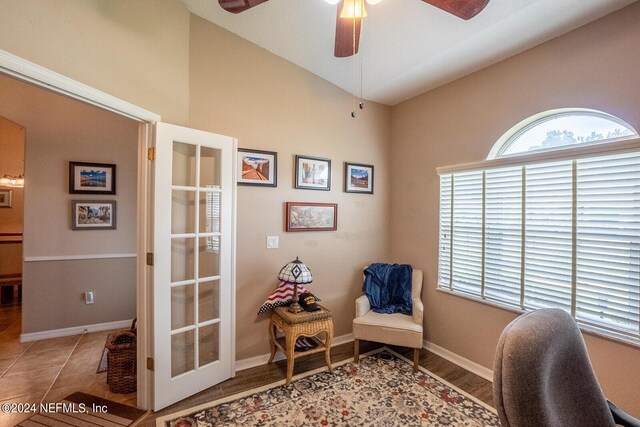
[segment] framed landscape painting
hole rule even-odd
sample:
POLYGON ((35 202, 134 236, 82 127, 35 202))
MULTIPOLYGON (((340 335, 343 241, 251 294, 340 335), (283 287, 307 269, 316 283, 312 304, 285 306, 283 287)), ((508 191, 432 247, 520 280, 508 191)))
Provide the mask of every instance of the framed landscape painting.
POLYGON ((277 152, 246 149, 239 149, 238 154, 237 181, 238 185, 247 185, 271 187, 277 187, 277 152))
POLYGON ((358 193, 373 194, 374 174, 374 165, 368 165, 345 162, 345 192, 358 193))
POLYGON ((73 162, 69 162, 69 194, 95 194, 116 195, 116 165, 112 164, 73 162))
POLYGON ((296 155, 295 162, 295 188, 300 189, 322 190, 329 191, 331 184, 331 159, 311 157, 296 155))
POLYGON ((11 208, 12 206, 12 190, 0 190, 0 208, 11 208))
POLYGON ((74 200, 72 203, 72 230, 89 230, 116 229, 116 200, 111 200, 105 201, 93 200, 83 201, 85 200, 74 200))
POLYGON ((333 231, 337 230, 337 204, 333 203, 314 203, 292 202, 286 202, 286 231, 290 232, 297 231, 333 231))

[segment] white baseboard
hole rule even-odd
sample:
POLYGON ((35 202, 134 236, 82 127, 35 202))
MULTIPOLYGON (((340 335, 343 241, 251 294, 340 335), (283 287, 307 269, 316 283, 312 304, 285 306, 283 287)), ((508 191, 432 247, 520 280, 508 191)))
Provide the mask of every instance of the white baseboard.
POLYGON ((20 335, 20 341, 21 343, 61 337, 81 334, 87 332, 94 332, 115 329, 127 328, 131 326, 133 319, 125 320, 110 322, 88 325, 78 326, 67 328, 23 334, 20 335))
MULTIPOLYGON (((236 361, 235 364, 235 372, 247 369, 266 364, 269 360, 270 354, 265 354, 253 357, 236 361)), ((338 337, 333 338, 331 345, 332 347, 350 342, 354 340, 352 332, 338 337)), ((286 358, 282 352, 277 352, 274 358, 274 361, 284 360, 286 358)))
POLYGON ((425 340, 423 343, 423 348, 475 374, 489 381, 493 382, 493 372, 492 370, 474 362, 457 354, 435 344, 425 340))

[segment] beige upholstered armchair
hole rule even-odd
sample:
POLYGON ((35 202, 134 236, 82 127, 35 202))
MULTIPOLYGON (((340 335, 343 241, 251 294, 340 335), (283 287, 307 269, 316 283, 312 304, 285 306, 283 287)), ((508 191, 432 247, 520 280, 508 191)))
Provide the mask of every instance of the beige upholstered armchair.
POLYGON ((399 313, 389 314, 376 313, 370 309, 369 301, 366 295, 360 296, 356 301, 356 316, 353 321, 354 349, 354 362, 359 363, 359 341, 364 340, 414 348, 414 372, 418 371, 420 350, 423 344, 423 304, 421 298, 423 279, 423 271, 414 269, 412 275, 412 316, 399 313))

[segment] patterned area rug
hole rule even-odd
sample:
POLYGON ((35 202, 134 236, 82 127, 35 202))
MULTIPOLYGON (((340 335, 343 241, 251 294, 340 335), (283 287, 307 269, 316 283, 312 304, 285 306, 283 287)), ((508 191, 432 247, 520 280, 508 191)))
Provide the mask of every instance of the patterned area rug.
POLYGON ((157 426, 185 427, 225 426, 390 426, 500 426, 497 417, 491 408, 446 382, 423 368, 415 375, 412 371, 412 363, 393 351, 384 348, 361 357, 359 366, 350 361, 338 363, 333 376, 326 369, 316 373, 308 373, 294 380, 289 387, 277 383, 249 393, 232 396, 158 419, 157 426))

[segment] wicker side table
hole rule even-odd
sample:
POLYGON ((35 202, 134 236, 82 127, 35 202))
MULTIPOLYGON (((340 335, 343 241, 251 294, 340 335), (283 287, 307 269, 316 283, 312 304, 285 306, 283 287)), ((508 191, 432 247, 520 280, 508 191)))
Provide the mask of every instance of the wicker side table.
POLYGON ((287 359, 287 370, 286 385, 290 384, 293 372, 295 358, 317 353, 324 352, 326 362, 330 372, 333 373, 330 356, 331 341, 333 336, 333 329, 332 312, 321 306, 319 311, 313 312, 290 313, 287 307, 277 307, 272 311, 269 328, 271 351, 269 363, 273 361, 275 355, 278 350, 282 351, 287 359), (319 347, 302 352, 295 351, 295 344, 299 336, 309 337, 317 343, 319 347), (277 338, 276 328, 283 332, 284 337, 277 338), (316 335, 325 332, 324 342, 316 335))

